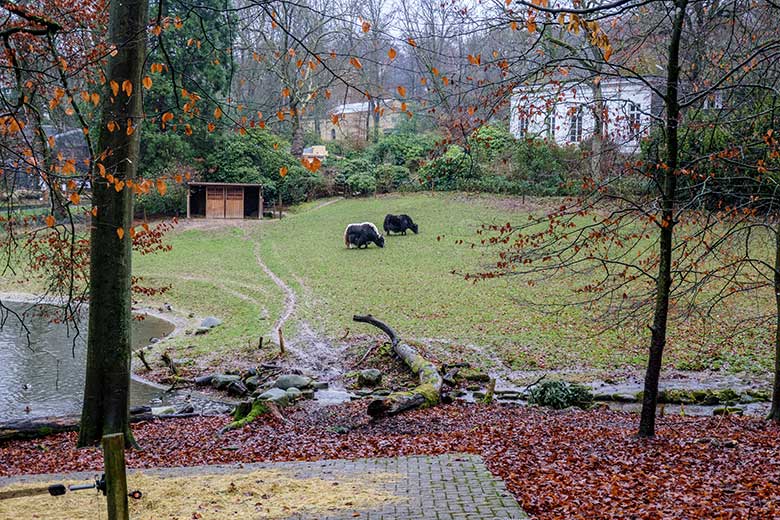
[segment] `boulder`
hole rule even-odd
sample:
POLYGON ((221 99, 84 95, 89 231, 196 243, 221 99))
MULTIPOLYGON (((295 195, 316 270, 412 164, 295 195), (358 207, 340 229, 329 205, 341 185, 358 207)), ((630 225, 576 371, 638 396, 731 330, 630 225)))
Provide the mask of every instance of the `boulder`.
POLYGON ((328 389, 329 386, 327 382, 314 381, 313 385, 313 389, 316 390, 324 390, 328 389))
POLYGON ((152 407, 151 410, 152 415, 156 416, 167 415, 171 415, 176 413, 175 407, 171 406, 163 406, 159 407, 152 407))
POLYGON ((297 388, 293 387, 286 389, 286 392, 290 401, 293 402, 301 398, 302 396, 302 391, 297 388))
POLYGON ((717 416, 724 415, 744 415, 744 408, 727 406, 725 407, 721 407, 713 409, 713 415, 717 416))
POLYGON ((302 390, 302 398, 305 399, 314 399, 315 395, 315 391, 312 389, 302 390))
POLYGON ((240 381, 231 381, 226 388, 228 394, 235 396, 243 396, 249 393, 249 391, 245 385, 240 381))
POLYGON ((203 319, 200 325, 200 328, 210 329, 220 325, 222 321, 215 317, 211 316, 203 319))
POLYGON ((286 390, 290 388, 306 389, 311 387, 312 383, 311 378, 305 376, 293 374, 286 374, 278 377, 272 386, 277 389, 286 390))
POLYGON ((274 403, 281 407, 289 405, 289 397, 286 391, 279 388, 272 388, 259 395, 257 399, 263 401, 269 401, 274 403))
POLYGON ((358 372, 357 377, 357 382, 359 386, 364 387, 374 387, 378 386, 381 382, 383 374, 380 370, 376 369, 366 369, 358 372))
POLYGON ((258 377, 253 375, 244 380, 244 385, 251 391, 253 391, 257 389, 260 385, 260 381, 258 377))
POLYGON ((240 377, 238 375, 219 374, 212 376, 210 383, 212 387, 218 390, 222 390, 227 388, 231 383, 240 381, 240 377))

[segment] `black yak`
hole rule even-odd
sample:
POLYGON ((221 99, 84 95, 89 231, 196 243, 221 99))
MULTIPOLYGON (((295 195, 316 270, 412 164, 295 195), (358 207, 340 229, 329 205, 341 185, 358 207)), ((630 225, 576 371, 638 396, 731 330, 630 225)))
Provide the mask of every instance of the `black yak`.
POLYGON ((364 247, 368 247, 369 243, 374 242, 379 248, 384 247, 384 238, 379 232, 376 226, 372 223, 368 222, 362 223, 354 223, 347 226, 344 233, 344 240, 345 244, 348 248, 354 245, 358 248, 364 247))
POLYGON ((409 216, 405 214, 397 215, 388 214, 385 218, 383 226, 384 230, 388 235, 392 232, 399 233, 406 235, 406 230, 411 229, 416 235, 418 232, 418 227, 409 216))

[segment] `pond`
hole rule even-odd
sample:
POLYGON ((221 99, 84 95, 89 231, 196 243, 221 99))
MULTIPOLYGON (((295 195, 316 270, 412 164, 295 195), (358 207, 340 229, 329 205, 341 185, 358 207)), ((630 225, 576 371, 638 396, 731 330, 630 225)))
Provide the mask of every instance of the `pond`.
MULTIPOLYGON (((3 302, 17 313, 25 315, 24 321, 30 333, 29 340, 20 322, 14 316, 8 316, 0 332, 0 423, 12 420, 79 414, 83 397, 86 357, 86 319, 82 320, 81 334, 77 336, 74 330, 63 324, 53 323, 46 315, 47 306, 3 302)), ((133 321, 133 349, 139 348, 149 343, 152 338, 160 338, 171 333, 175 327, 169 322, 146 314, 144 319, 133 321)), ((145 405, 152 401, 164 399, 161 390, 137 380, 131 380, 131 405, 145 405)))

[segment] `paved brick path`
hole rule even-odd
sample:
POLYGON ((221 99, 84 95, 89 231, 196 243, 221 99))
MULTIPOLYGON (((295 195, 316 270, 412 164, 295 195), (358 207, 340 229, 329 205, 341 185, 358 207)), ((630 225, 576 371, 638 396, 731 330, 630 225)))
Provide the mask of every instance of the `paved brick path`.
MULTIPOLYGON (((528 518, 515 500, 507 491, 503 483, 492 475, 479 456, 464 454, 449 454, 440 456, 422 456, 305 462, 262 463, 225 466, 209 466, 144 470, 146 474, 176 475, 225 473, 271 469, 285 471, 298 478, 354 479, 363 475, 388 473, 399 474, 400 478, 377 483, 376 487, 400 498, 392 503, 378 505, 376 509, 361 510, 347 509, 325 515, 293 515, 289 520, 452 520, 519 520, 528 518)), ((0 479, 0 486, 12 482, 28 482, 36 480, 50 480, 52 475, 0 479)), ((70 474, 71 479, 88 479, 92 473, 70 474)))

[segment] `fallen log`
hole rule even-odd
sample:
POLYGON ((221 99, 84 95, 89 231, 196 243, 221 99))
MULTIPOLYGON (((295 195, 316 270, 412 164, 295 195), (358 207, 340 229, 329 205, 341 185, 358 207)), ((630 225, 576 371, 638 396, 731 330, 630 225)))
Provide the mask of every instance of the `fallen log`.
POLYGON ((391 327, 370 315, 354 315, 352 320, 375 326, 387 334, 390 338, 393 350, 401 359, 419 378, 419 385, 411 391, 405 392, 394 392, 385 397, 373 400, 369 405, 367 411, 369 415, 376 418, 386 415, 394 415, 410 409, 431 407, 439 403, 442 384, 442 378, 434 364, 424 358, 410 345, 403 343, 391 327))

